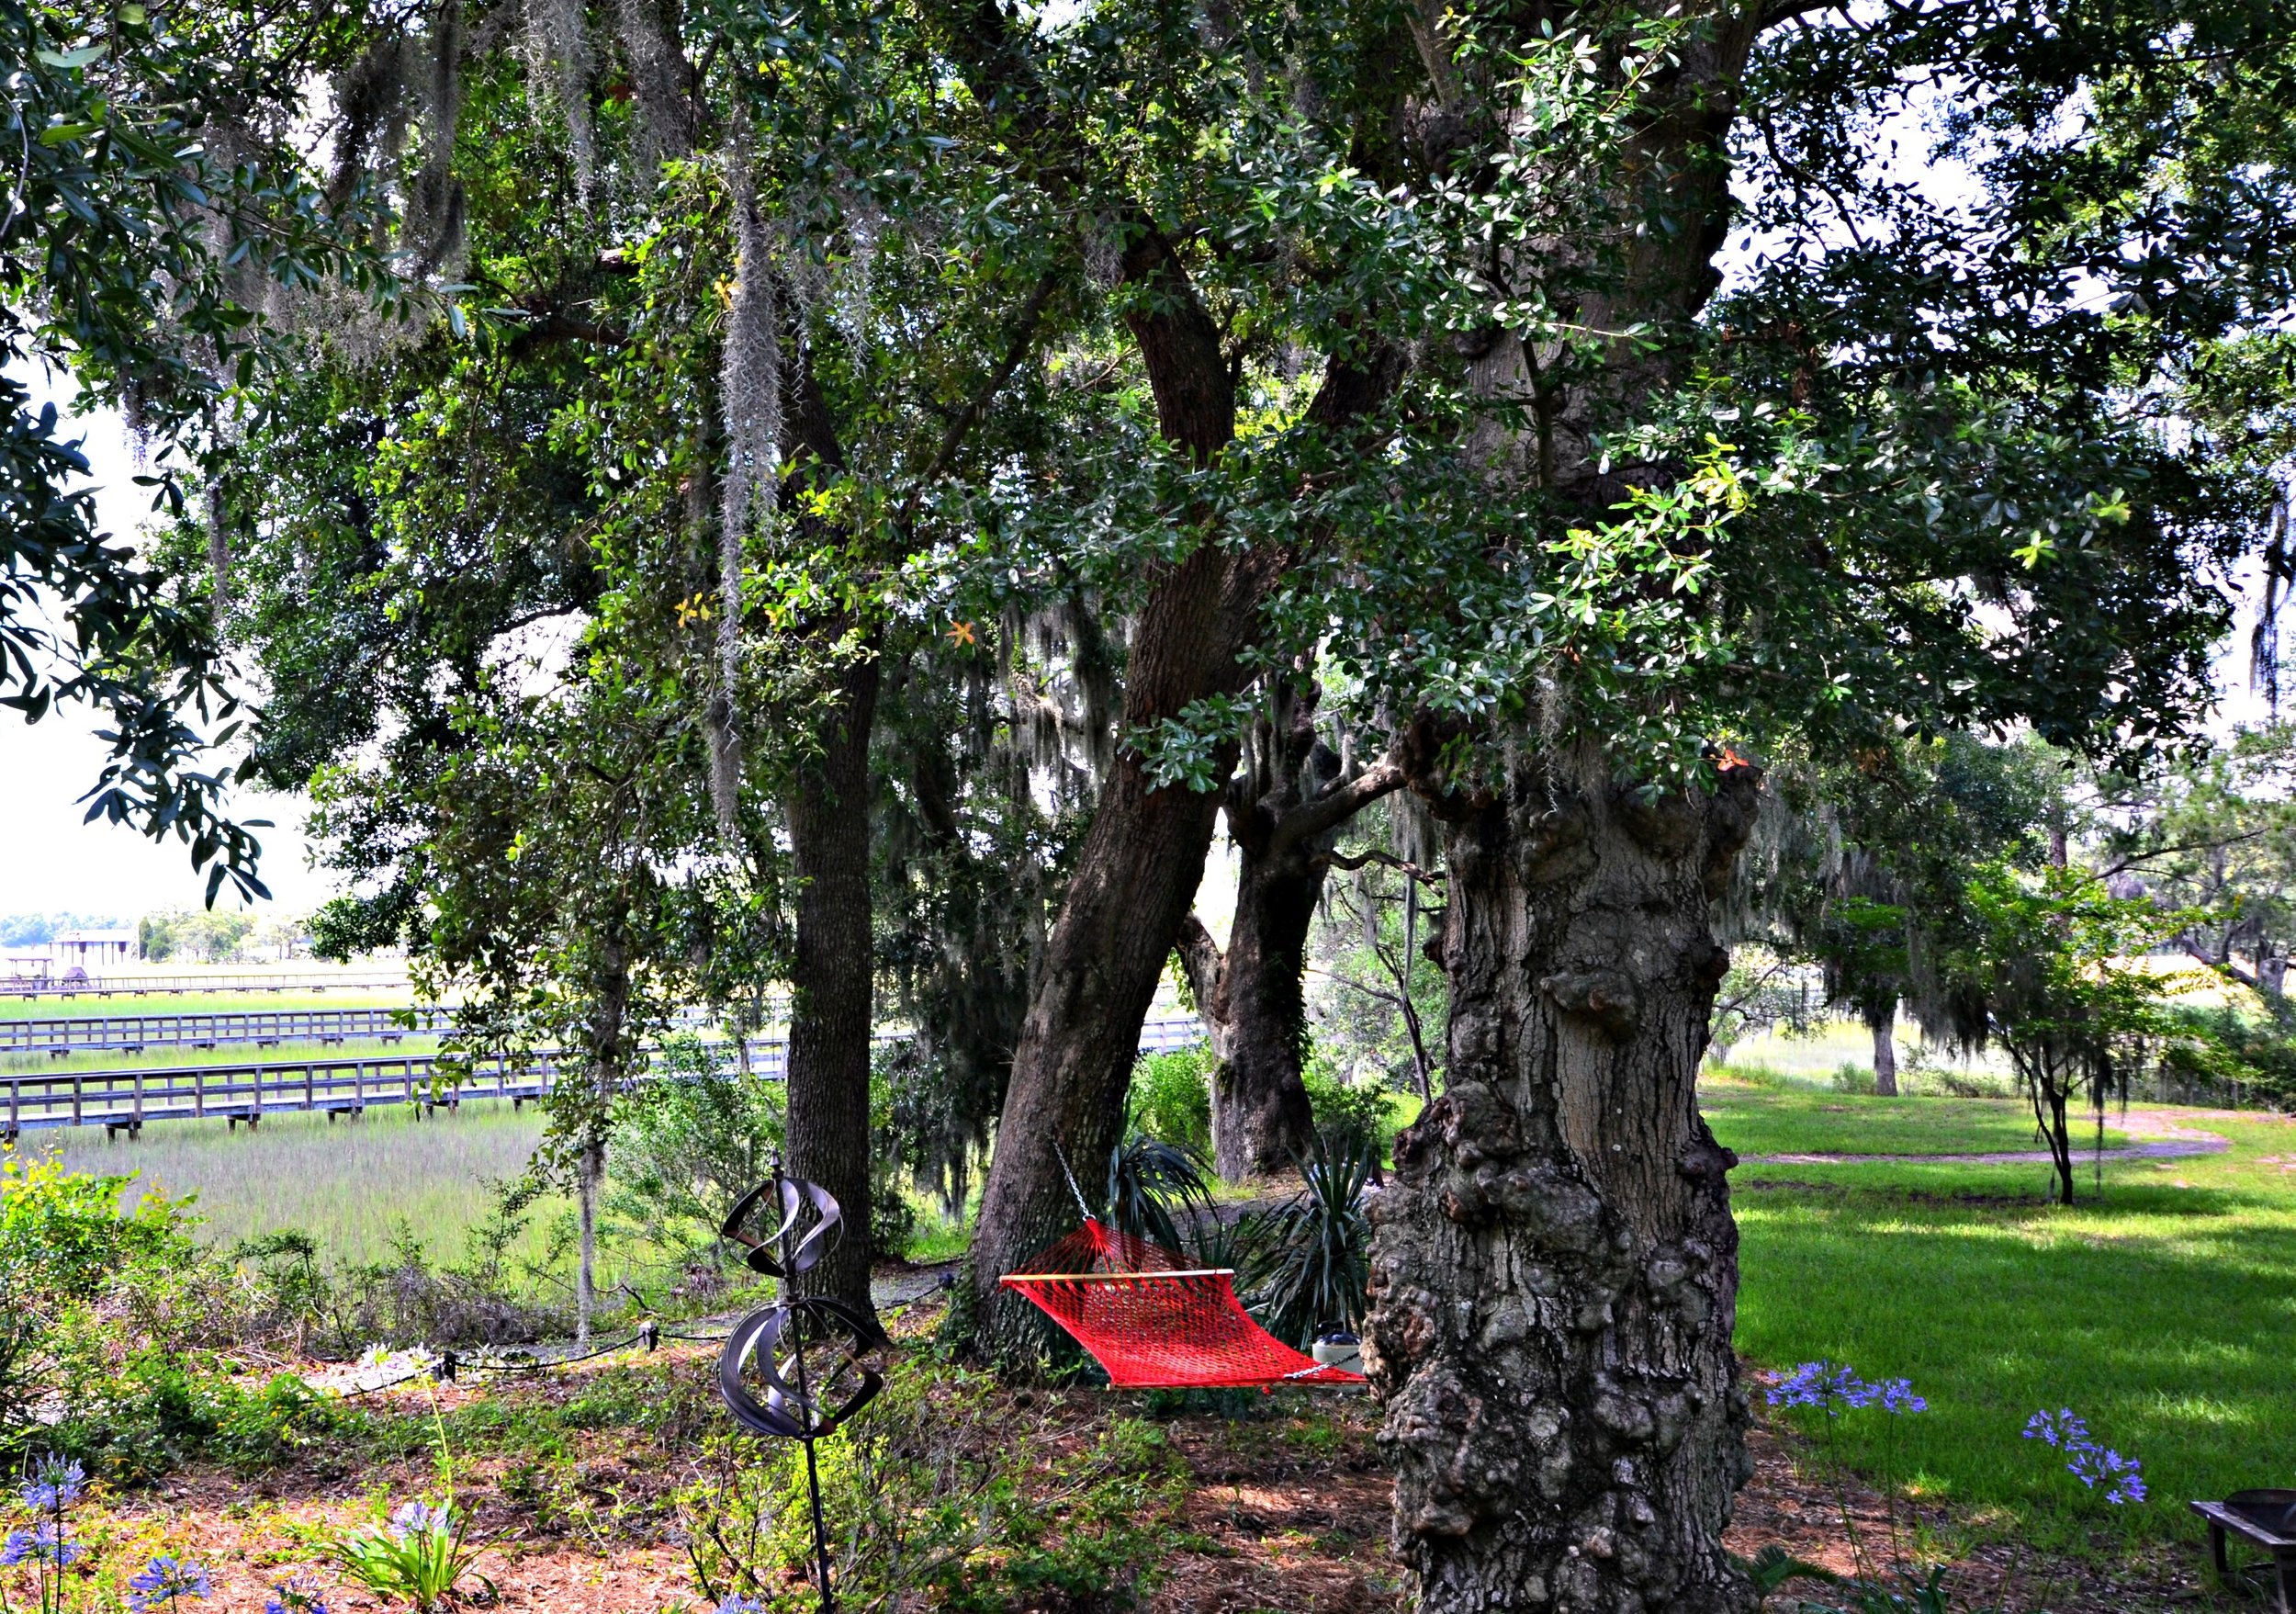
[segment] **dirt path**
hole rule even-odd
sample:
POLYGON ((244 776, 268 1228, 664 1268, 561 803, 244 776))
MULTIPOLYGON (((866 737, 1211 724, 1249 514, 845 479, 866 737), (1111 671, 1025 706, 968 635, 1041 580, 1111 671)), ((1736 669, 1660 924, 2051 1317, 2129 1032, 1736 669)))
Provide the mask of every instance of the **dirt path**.
MULTIPOLYGON (((2231 1147, 2228 1138, 2184 1123, 2183 1120, 2162 1112, 2131 1110, 2116 1121, 2119 1129, 2137 1141, 2099 1151, 2076 1144, 2076 1157, 2084 1160, 2100 1157, 2107 1161, 2186 1158, 2223 1153, 2231 1147)), ((1902 1164, 1961 1164, 1999 1166, 2053 1163, 2053 1156, 2045 1149, 2004 1152, 1926 1154, 1873 1154, 1831 1152, 1742 1155, 1741 1163, 1764 1165, 1897 1163, 1902 1164)))

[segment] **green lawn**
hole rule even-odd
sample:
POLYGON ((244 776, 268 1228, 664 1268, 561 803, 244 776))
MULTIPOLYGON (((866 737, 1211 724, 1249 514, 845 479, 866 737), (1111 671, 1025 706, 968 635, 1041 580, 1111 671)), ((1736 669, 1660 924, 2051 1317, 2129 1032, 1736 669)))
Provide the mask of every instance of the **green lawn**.
MULTIPOLYGON (((1700 1105, 1718 1140, 1742 1155, 1833 1153, 1861 1155, 1991 1153, 2032 1150, 2046 1146, 2036 1132, 2031 1110, 2020 1100, 1965 1100, 1912 1096, 1886 1099, 1801 1089, 1742 1086, 1725 1073, 1708 1072, 1700 1083, 1700 1105)), ((2084 1146, 2096 1139, 2093 1123, 2077 1126, 2076 1137, 2084 1146)), ((2109 1125, 2105 1140, 2109 1147, 2126 1143, 2125 1135, 2109 1125)))
POLYGON ((34 998, 0 994, 0 1019, 14 1021, 77 1018, 325 1009, 400 1008, 412 1004, 411 992, 337 989, 325 991, 233 992, 62 997, 51 994, 34 998))
MULTIPOLYGON (((2062 1542, 2127 1529, 2133 1551, 2190 1550, 2199 1534, 2184 1503, 2245 1487, 2296 1483, 2296 1123, 2261 1120, 2200 1122, 2234 1141, 2227 1156, 2106 1166, 2101 1199, 2084 1169, 2081 1202, 2067 1210, 2045 1203, 2046 1168, 1884 1163, 1743 1167, 1731 1179, 1743 1242, 1739 1348, 1752 1361, 1778 1369, 1818 1358, 1847 1363, 1867 1378, 1908 1377, 1930 1404, 1928 1413, 1897 1420, 1899 1469, 1920 1493, 1949 1502, 1962 1518, 2062 1542), (2027 1418, 2042 1407, 2077 1410, 2099 1440, 2143 1461, 2152 1501, 2125 1512, 2067 1506, 2078 1490, 2046 1447, 2020 1438, 2027 1418)), ((1720 1134, 1807 1137, 1801 1118, 1743 1113, 1734 1093, 1718 1108, 1720 1134)), ((1880 1462, 1883 1415, 1853 1414, 1846 1439, 1865 1465, 1880 1462)), ((1969 1136, 2000 1123, 1990 1107, 1930 1100, 1944 1116, 1964 1113, 1969 1136)))

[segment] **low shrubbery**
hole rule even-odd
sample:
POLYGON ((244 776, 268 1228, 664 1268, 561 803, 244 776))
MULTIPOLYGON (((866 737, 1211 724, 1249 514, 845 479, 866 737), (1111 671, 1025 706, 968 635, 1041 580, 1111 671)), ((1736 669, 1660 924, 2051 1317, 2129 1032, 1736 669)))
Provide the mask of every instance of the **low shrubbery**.
MULTIPOLYGON (((817 1448, 826 1511, 834 1537, 830 1564, 841 1607, 929 1607, 957 1614, 990 1614, 1017 1607, 1122 1607, 1149 1584, 1165 1552, 1185 1471, 1158 1431, 1141 1422, 1120 1419, 1097 1439, 1074 1445, 1016 1439, 1015 1412, 985 1376, 910 1359, 893 1365, 884 1392, 862 1416, 817 1448)), ((697 1585, 712 1605, 775 1611, 810 1609, 811 1528, 802 1450, 793 1442, 764 1443, 728 1435, 705 1447, 700 1479, 679 1497, 682 1529, 697 1585)))
POLYGON ((1210 1081, 1217 1064, 1208 1042, 1142 1056, 1134 1067, 1129 1094, 1131 1126, 1140 1133, 1208 1157, 1211 1149, 1210 1081))

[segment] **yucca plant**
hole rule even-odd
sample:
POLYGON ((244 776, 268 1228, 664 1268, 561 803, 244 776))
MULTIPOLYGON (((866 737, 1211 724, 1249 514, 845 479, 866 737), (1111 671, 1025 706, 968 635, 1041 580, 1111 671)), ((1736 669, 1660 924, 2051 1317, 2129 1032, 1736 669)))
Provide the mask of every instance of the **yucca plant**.
POLYGON ((1114 1230, 1136 1236, 1176 1252, 1185 1245, 1175 1214, 1210 1213, 1210 1191, 1201 1158, 1189 1149, 1135 1132, 1112 1150, 1108 1165, 1105 1200, 1107 1225, 1114 1230))
POLYGON ((1303 1349, 1327 1327, 1358 1328, 1367 1309, 1369 1230, 1360 1202, 1377 1159, 1377 1141, 1366 1140, 1336 1153, 1316 1134, 1307 1157, 1293 1156, 1303 1180, 1303 1191, 1266 1215, 1250 1218, 1239 1236, 1251 1309, 1269 1333, 1303 1349))

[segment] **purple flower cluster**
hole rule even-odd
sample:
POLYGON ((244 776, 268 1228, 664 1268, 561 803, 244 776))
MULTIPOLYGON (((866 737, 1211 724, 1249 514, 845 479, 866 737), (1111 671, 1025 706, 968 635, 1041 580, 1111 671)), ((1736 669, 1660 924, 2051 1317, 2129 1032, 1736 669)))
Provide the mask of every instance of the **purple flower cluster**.
POLYGON ((41 1524, 32 1529, 12 1530, 0 1546, 0 1566, 14 1567, 28 1562, 60 1570, 69 1565, 81 1554, 82 1547, 64 1539, 58 1525, 52 1522, 41 1524))
POLYGON ((2107 1502, 2117 1506, 2145 1501, 2147 1495, 2139 1461, 2094 1442, 2083 1419, 2066 1407, 2054 1412, 2036 1411, 2023 1431, 2024 1438, 2040 1440, 2067 1456, 2066 1469, 2091 1492, 2102 1485, 2107 1502))
POLYGON ((1913 1392, 1909 1380, 1899 1378, 1875 1382, 1861 1379, 1850 1367, 1825 1361, 1805 1362, 1770 1389, 1766 1397, 1773 1406, 1817 1408, 1831 1417, 1845 1410, 1876 1407, 1894 1415, 1926 1412, 1927 1401, 1913 1392))
POLYGON ((766 1605, 761 1602, 737 1595, 732 1595, 725 1598, 716 1608, 713 1614, 766 1614, 766 1605))
POLYGON ((22 1489, 21 1495, 25 1507, 36 1512, 60 1512, 75 1505, 81 1497, 85 1480, 84 1470, 77 1462, 67 1464, 51 1455, 42 1460, 22 1489))
POLYGON ((432 1533, 451 1534, 451 1505, 445 1504, 433 1507, 419 1500, 404 1504, 391 1515, 390 1527, 392 1532, 402 1541, 416 1535, 432 1533))
POLYGON ((320 1583, 313 1578, 298 1574, 292 1578, 274 1584, 274 1597, 265 1602, 264 1614, 330 1614, 320 1583))
POLYGON ((199 1564, 163 1554, 151 1559, 144 1569, 129 1580, 129 1607, 140 1614, 165 1606, 172 1610, 180 1598, 206 1599, 210 1594, 209 1574, 199 1564))

